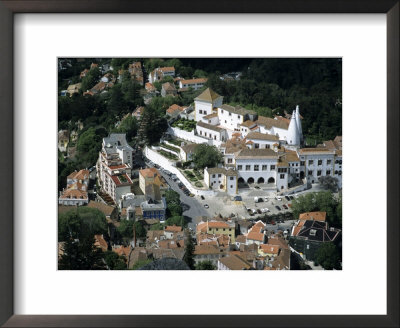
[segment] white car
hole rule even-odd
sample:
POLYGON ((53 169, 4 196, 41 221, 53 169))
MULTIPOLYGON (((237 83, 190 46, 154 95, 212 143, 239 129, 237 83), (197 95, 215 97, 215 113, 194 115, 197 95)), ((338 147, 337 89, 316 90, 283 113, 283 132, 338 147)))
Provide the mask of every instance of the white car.
POLYGON ((267 208, 262 208, 261 211, 263 213, 264 213, 271 211, 267 208))
POLYGON ((276 199, 277 201, 281 201, 283 199, 281 197, 277 196, 276 199))

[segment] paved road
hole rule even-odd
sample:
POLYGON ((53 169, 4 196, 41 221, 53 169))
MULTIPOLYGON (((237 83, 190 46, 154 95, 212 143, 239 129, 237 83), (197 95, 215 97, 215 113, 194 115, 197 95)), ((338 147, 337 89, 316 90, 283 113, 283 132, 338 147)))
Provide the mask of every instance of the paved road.
MULTIPOLYGON (((203 216, 210 216, 209 212, 204 208, 205 201, 201 201, 200 197, 194 196, 196 197, 190 197, 185 195, 182 190, 178 187, 177 183, 172 180, 168 175, 159 170, 160 173, 164 178, 168 184, 171 188, 173 190, 179 193, 182 207, 183 209, 183 214, 188 221, 188 227, 195 231, 196 227, 196 217, 203 216)), ((143 166, 154 167, 151 165, 149 165, 142 162, 143 166)))

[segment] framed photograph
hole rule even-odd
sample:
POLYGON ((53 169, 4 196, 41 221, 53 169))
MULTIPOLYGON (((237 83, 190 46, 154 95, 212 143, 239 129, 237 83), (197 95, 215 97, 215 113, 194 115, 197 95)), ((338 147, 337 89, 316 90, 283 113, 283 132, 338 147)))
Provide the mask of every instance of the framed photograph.
POLYGON ((90 3, 70 1, 16 1, 0 1, 1 87, 2 139, 9 150, 1 159, 1 199, 5 213, 0 222, 1 276, 0 323, 6 327, 29 326, 249 326, 319 326, 398 327, 398 244, 399 54, 399 1, 353 1, 339 4, 335 1, 288 1, 212 3, 155 2, 95 1, 90 3))

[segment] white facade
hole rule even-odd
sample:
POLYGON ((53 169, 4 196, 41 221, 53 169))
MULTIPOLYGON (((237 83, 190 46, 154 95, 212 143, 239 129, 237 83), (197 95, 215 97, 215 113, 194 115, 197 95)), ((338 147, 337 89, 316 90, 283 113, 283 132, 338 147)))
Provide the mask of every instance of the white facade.
POLYGON ((190 87, 194 89, 195 90, 201 89, 205 84, 207 81, 208 80, 204 78, 200 78, 198 79, 184 80, 180 80, 179 83, 179 88, 188 88, 190 87))
POLYGON ((228 135, 226 130, 223 129, 203 122, 198 122, 197 126, 196 124, 196 129, 197 135, 203 138, 210 139, 214 141, 220 142, 224 142, 228 139, 228 135))
POLYGON ((131 172, 133 164, 133 150, 126 142, 125 134, 110 134, 109 137, 103 139, 102 149, 99 154, 99 158, 96 165, 97 169, 97 175, 101 188, 113 199, 116 204, 119 204, 122 196, 127 193, 131 193, 131 187, 132 183, 131 176, 131 172))
POLYGON ((324 176, 330 176, 337 177, 339 181, 339 185, 341 186, 341 171, 342 173, 341 155, 336 157, 336 151, 322 148, 306 148, 304 149, 300 149, 297 151, 300 161, 300 172, 302 172, 301 176, 306 176, 308 183, 317 183, 319 177, 324 176))
POLYGON ((226 192, 230 195, 236 195, 238 191, 238 187, 237 180, 238 182, 237 172, 233 170, 227 170, 223 168, 204 168, 204 181, 207 186, 211 189, 217 191, 226 192))

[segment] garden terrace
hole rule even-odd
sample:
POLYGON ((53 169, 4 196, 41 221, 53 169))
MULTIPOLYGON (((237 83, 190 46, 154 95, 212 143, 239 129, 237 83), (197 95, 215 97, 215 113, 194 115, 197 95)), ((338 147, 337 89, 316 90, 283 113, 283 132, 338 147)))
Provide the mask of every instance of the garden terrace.
POLYGON ((189 120, 182 118, 173 123, 172 126, 172 127, 179 128, 186 131, 190 132, 194 130, 196 126, 197 122, 195 121, 189 120))

